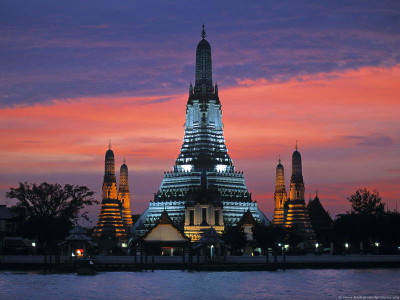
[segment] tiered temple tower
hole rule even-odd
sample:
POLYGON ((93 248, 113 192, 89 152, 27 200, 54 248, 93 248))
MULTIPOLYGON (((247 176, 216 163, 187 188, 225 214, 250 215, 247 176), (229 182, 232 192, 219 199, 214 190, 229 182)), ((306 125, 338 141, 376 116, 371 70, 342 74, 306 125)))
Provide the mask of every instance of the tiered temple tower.
POLYGON ((223 230, 224 224, 234 224, 238 222, 244 213, 249 209, 256 219, 268 222, 265 217, 258 209, 256 203, 252 201, 251 196, 247 189, 242 172, 237 172, 228 153, 223 133, 222 113, 220 100, 218 94, 218 85, 213 86, 212 75, 211 45, 206 39, 206 33, 203 26, 203 30, 196 51, 195 80, 195 86, 189 85, 189 95, 186 107, 186 117, 184 138, 180 153, 177 158, 171 172, 166 172, 160 187, 148 209, 143 215, 145 228, 153 225, 165 209, 176 224, 184 224, 186 234, 194 240, 199 238, 199 231, 213 226, 223 230))
POLYGON ((285 218, 285 226, 294 228, 298 230, 303 236, 305 238, 304 241, 313 242, 315 241, 315 233, 311 225, 309 216, 306 207, 304 197, 305 190, 302 172, 302 167, 301 156, 298 150, 297 143, 295 149, 292 156, 292 174, 291 178, 290 187, 289 198, 287 202, 287 212, 285 218))
POLYGON ((125 227, 131 227, 133 223, 132 220, 132 214, 130 206, 130 196, 128 180, 128 167, 127 167, 125 159, 124 160, 124 161, 120 168, 120 176, 118 194, 118 199, 120 200, 122 207, 122 216, 123 222, 125 227))
POLYGON ((284 209, 285 203, 287 200, 287 196, 285 184, 284 169, 283 165, 281 164, 281 160, 279 157, 279 161, 278 164, 276 168, 276 181, 274 197, 274 201, 275 205, 273 219, 273 224, 280 225, 284 225, 285 221, 285 214, 284 209))
POLYGON ((98 222, 93 234, 95 238, 99 239, 116 238, 122 241, 126 240, 127 238, 126 228, 124 226, 121 211, 121 203, 118 198, 115 171, 115 163, 114 154, 111 148, 111 143, 105 155, 105 170, 102 191, 102 200, 100 213, 98 222))

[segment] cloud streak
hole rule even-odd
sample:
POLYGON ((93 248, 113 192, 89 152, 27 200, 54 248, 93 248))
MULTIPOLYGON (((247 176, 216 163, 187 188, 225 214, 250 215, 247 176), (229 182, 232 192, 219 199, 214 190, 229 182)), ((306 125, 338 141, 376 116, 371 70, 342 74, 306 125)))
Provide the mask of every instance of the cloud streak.
POLYGON ((393 144, 393 140, 391 137, 381 134, 371 134, 373 135, 365 136, 346 136, 342 137, 343 139, 352 141, 356 141, 356 144, 360 146, 367 146, 384 147, 388 146, 392 144, 393 144))
POLYGON ((215 79, 226 87, 235 87, 238 81, 263 78, 269 81, 289 81, 300 76, 352 70, 368 67, 391 67, 400 63, 400 8, 397 2, 355 1, 350 4, 346 1, 314 3, 303 1, 248 3, 233 1, 216 4, 210 1, 203 1, 202 5, 212 7, 212 10, 203 10, 199 15, 197 5, 175 0, 167 4, 160 0, 149 4, 118 1, 112 3, 88 1, 73 4, 44 2, 38 7, 34 1, 26 1, 23 10, 11 1, 2 1, 0 13, 0 62, 2 66, 0 73, 0 106, 28 105, 72 98, 128 93, 143 96, 167 94, 177 94, 193 79, 194 48, 199 39, 199 24, 206 23, 210 42, 213 48, 215 79), (159 10, 153 11, 154 4, 159 10))
MULTIPOLYGON (((400 65, 392 68, 371 68, 309 75, 287 81, 269 81, 265 79, 245 79, 234 87, 220 86, 226 142, 231 156, 238 170, 243 170, 249 189, 264 211, 271 216, 275 169, 279 154, 286 169, 287 187, 290 174, 292 152, 297 139, 303 159, 307 195, 318 189, 324 204, 334 215, 347 209, 347 196, 359 187, 366 186, 378 189, 392 208, 397 198, 394 191, 400 176, 395 166, 399 165, 400 136, 398 130, 400 126, 398 117, 400 92, 396 78, 400 78, 400 65)), ((149 97, 131 96, 125 94, 75 98, 67 101, 54 100, 46 104, 36 104, 29 106, 8 107, 0 110, 0 126, 3 143, 0 153, 0 169, 7 170, 0 178, 3 196, 8 185, 15 185, 17 181, 42 181, 51 179, 66 182, 72 179, 74 174, 86 174, 79 177, 79 183, 88 185, 100 194, 104 157, 109 139, 112 139, 117 165, 126 156, 132 177, 130 175, 134 211, 138 213, 144 210, 161 183, 162 173, 172 167, 181 147, 187 94, 171 95, 161 94, 149 97)))

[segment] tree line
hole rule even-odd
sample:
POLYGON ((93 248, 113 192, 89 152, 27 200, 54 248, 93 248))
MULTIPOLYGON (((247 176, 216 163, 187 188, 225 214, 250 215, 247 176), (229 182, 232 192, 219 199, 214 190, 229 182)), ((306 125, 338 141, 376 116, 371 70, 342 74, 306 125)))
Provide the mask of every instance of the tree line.
MULTIPOLYGON (((13 209, 16 213, 21 223, 20 232, 24 237, 33 238, 38 241, 38 247, 45 253, 51 253, 56 251, 58 243, 66 237, 69 231, 80 218, 87 218, 86 206, 100 203, 93 198, 93 192, 85 186, 50 184, 45 182, 38 185, 25 183, 19 183, 18 188, 11 188, 6 196, 17 201, 13 209)), ((356 252, 396 254, 400 252, 400 215, 398 211, 385 211, 385 204, 377 191, 372 192, 366 189, 360 189, 347 198, 351 206, 350 211, 337 216, 328 229, 316 230, 318 243, 321 249, 333 246, 337 254, 356 252)), ((275 251, 281 251, 281 245, 288 245, 289 252, 299 253, 296 247, 302 240, 302 236, 296 229, 273 225, 256 224, 252 229, 253 237, 253 247, 262 249, 265 254, 269 248, 275 251)), ((226 225, 222 238, 231 249, 233 254, 239 254, 249 241, 246 240, 246 235, 240 226, 232 226, 226 225)))

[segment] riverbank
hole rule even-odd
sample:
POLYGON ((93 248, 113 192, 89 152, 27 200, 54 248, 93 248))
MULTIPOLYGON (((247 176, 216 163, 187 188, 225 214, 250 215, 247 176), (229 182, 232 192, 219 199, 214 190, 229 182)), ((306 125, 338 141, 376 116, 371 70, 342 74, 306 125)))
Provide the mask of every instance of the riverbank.
MULTIPOLYGON (((180 256, 155 256, 153 261, 152 257, 143 257, 141 261, 139 257, 127 256, 95 256, 97 271, 132 271, 155 270, 182 270, 205 271, 267 271, 287 269, 355 269, 378 268, 400 268, 400 255, 321 255, 305 255, 303 256, 278 256, 275 262, 272 256, 267 264, 265 256, 251 257, 253 256, 233 256, 224 258, 206 259, 203 257, 194 257, 190 264, 187 256, 185 260, 180 256)), ((54 259, 46 264, 43 256, 21 256, 5 255, 0 258, 0 270, 52 270, 58 272, 75 272, 76 268, 73 260, 69 257, 60 257, 58 264, 54 263, 54 259)))

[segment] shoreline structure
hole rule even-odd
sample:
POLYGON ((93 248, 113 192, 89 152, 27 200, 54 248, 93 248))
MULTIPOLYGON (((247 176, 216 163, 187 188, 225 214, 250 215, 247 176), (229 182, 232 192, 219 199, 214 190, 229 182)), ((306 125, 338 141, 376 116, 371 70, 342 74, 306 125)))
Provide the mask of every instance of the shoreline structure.
MULTIPOLYGON (((136 256, 95 256, 98 271, 132 271, 155 270, 182 270, 205 271, 270 271, 282 269, 354 269, 377 268, 400 268, 400 255, 314 255, 292 256, 277 256, 275 261, 273 255, 267 263, 265 256, 233 256, 210 259, 202 257, 195 257, 191 263, 186 255, 184 256, 155 256, 153 261, 151 256, 144 257, 136 256)), ((44 263, 44 256, 40 255, 35 256, 15 255, 3 255, 0 259, 0 270, 50 270, 56 272, 75 272, 76 268, 70 258, 66 256, 59 257, 59 262, 55 264, 53 256, 52 262, 44 263)))

